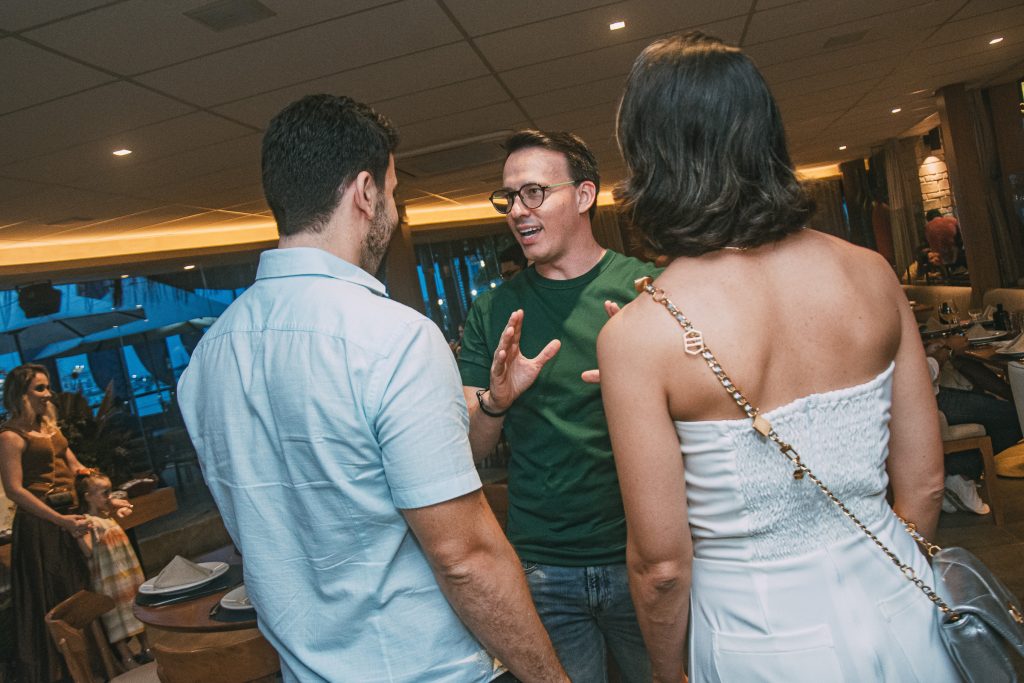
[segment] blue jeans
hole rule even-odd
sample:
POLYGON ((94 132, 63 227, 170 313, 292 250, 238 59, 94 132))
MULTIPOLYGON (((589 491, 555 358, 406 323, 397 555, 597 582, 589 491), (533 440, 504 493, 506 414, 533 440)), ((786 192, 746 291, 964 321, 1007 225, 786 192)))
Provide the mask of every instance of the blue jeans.
POLYGON ((969 423, 978 423, 983 425, 992 442, 993 452, 998 453, 1018 442, 1022 435, 1019 421, 1014 403, 976 392, 941 387, 936 397, 939 409, 944 413, 950 425, 969 423))
POLYGON ((545 565, 523 561, 523 568, 539 615, 550 636, 561 663, 574 683, 606 683, 608 674, 606 659, 609 651, 620 669, 622 683, 650 683, 651 667, 629 591, 627 570, 624 564, 586 567, 568 567, 545 565))

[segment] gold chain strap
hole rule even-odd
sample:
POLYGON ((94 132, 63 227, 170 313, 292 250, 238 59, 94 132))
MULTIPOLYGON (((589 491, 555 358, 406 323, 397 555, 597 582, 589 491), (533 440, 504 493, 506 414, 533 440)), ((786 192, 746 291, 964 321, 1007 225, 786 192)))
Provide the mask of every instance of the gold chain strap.
MULTIPOLYGON (((635 280, 635 287, 638 293, 645 292, 651 295, 654 301, 664 306, 682 328, 684 332, 684 350, 688 355, 701 356, 730 397, 751 420, 753 429, 776 444, 781 452, 794 467, 793 478, 801 481, 806 475, 846 517, 874 542, 905 577, 921 590, 951 622, 958 620, 960 615, 949 607, 935 591, 921 579, 910 565, 904 563, 862 522, 856 516, 803 462, 793 446, 783 441, 772 426, 746 398, 744 394, 728 376, 703 339, 702 333, 694 327, 692 323, 667 297, 662 289, 654 287, 650 276, 635 280)), ((942 548, 926 540, 916 529, 915 525, 899 518, 908 534, 926 549, 930 557, 942 548)))

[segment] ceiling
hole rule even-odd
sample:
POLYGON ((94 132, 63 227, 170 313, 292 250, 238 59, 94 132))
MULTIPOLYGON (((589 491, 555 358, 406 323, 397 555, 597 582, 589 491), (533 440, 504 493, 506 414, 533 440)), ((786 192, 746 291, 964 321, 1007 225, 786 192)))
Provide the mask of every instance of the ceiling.
POLYGON ((134 254, 186 254, 275 238, 259 183, 259 147, 264 124, 288 102, 315 91, 347 94, 372 104, 400 126, 400 193, 412 213, 426 206, 477 205, 500 180, 500 139, 512 128, 570 129, 584 136, 598 154, 606 187, 622 176, 612 128, 616 104, 632 60, 651 39, 675 30, 699 28, 742 46, 764 71, 784 113, 795 163, 814 166, 862 156, 884 139, 905 133, 937 110, 932 91, 957 81, 978 87, 1024 76, 1024 3, 1016 0, 581 0, 498 2, 494 0, 175 0, 5 0, 0 13, 0 275, 38 279, 54 261, 124 261, 134 254), (239 25, 210 27, 193 16, 204 14, 239 25), (130 156, 112 156, 120 147, 134 150, 130 156), (626 21, 625 29, 609 31, 613 21, 626 21))

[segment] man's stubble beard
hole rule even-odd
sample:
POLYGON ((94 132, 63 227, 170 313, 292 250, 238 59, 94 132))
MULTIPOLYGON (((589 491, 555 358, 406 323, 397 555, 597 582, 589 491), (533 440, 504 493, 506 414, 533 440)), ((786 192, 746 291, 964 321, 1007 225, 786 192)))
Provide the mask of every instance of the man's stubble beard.
POLYGON ((398 220, 391 221, 388 215, 386 199, 382 193, 375 202, 374 214, 361 250, 360 263, 362 269, 369 273, 376 273, 387 250, 392 235, 398 224, 398 220))

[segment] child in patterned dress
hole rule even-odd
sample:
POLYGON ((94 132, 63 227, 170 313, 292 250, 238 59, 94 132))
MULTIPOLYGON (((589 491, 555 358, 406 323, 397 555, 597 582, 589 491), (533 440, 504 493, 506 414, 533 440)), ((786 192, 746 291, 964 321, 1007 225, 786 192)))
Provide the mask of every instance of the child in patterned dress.
POLYGON ((131 637, 136 636, 145 656, 149 650, 143 624, 134 617, 132 604, 139 586, 144 582, 144 576, 136 555, 126 534, 114 518, 126 516, 132 512, 131 504, 111 500, 111 480, 96 470, 78 476, 76 483, 81 508, 91 524, 91 532, 78 539, 83 552, 90 562, 91 588, 94 592, 110 596, 114 601, 115 607, 101 617, 109 642, 115 647, 126 669, 134 668, 137 663, 128 644, 131 637))

